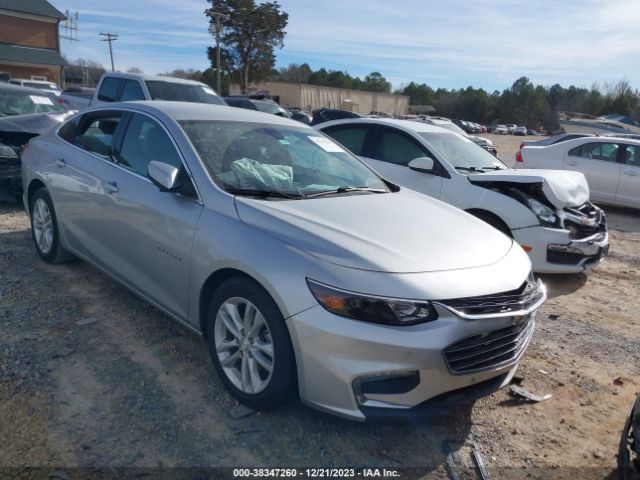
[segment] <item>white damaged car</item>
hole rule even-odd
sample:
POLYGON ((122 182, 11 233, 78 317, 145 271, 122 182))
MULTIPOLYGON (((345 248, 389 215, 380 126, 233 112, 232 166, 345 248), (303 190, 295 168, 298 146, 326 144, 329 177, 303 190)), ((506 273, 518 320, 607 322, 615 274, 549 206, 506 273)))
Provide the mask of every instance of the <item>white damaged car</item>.
POLYGON ((517 241, 529 255, 535 271, 539 273, 576 273, 599 264, 608 251, 609 240, 604 212, 589 201, 589 188, 584 175, 578 172, 555 170, 514 170, 464 136, 436 126, 407 120, 359 118, 340 120, 320 124, 315 127, 329 135, 360 157, 385 178, 400 185, 444 201, 475 215, 517 241))

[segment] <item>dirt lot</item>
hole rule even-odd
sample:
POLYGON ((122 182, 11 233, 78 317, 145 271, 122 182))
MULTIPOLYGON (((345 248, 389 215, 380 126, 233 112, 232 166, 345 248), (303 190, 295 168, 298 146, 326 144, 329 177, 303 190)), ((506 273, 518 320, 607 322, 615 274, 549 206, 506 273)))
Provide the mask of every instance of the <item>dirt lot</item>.
MULTIPOLYGON (((205 343, 132 295, 97 270, 81 262, 52 266, 41 262, 32 246, 27 216, 18 204, 0 201, 0 451, 0 467, 31 466, 68 469, 75 467, 353 466, 424 467, 429 478, 448 478, 444 467, 443 440, 462 447, 464 461, 471 466, 467 446, 475 440, 495 478, 604 478, 614 465, 619 434, 631 403, 640 387, 640 213, 607 208, 611 230, 611 254, 601 266, 586 275, 543 277, 551 296, 539 313, 537 332, 520 368, 524 386, 534 392, 554 395, 550 400, 537 404, 522 403, 503 390, 479 401, 474 407, 443 417, 414 424, 386 425, 352 423, 318 414, 296 403, 272 412, 238 418, 238 408, 215 375, 205 343)), ((499 136, 497 143, 501 156, 511 160, 520 139, 499 136)))

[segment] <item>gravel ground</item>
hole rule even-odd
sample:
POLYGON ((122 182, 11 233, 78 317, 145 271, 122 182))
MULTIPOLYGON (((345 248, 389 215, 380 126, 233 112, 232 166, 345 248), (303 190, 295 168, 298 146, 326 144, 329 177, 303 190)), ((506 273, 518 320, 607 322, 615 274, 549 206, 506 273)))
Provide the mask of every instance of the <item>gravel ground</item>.
MULTIPOLYGON (((640 284, 640 212, 609 208, 612 243, 609 259, 587 275, 543 277, 551 296, 540 311, 537 331, 518 372, 524 377, 523 386, 536 393, 554 395, 550 400, 538 404, 522 403, 503 390, 450 415, 413 424, 357 424, 322 415, 296 403, 271 412, 246 416, 217 379, 204 341, 191 334, 87 264, 76 262, 53 266, 39 260, 32 245, 28 220, 21 207, 0 194, 0 459, 0 478, 12 476, 1 467, 38 467, 70 469, 74 467, 114 467, 327 466, 422 467, 429 478, 445 478, 443 442, 461 449, 466 465, 471 465, 468 445, 476 441, 494 478, 601 478, 614 467, 619 435, 627 412, 637 392, 640 369, 640 284)), ((497 142, 501 156, 512 158, 520 139, 500 137, 497 142)))

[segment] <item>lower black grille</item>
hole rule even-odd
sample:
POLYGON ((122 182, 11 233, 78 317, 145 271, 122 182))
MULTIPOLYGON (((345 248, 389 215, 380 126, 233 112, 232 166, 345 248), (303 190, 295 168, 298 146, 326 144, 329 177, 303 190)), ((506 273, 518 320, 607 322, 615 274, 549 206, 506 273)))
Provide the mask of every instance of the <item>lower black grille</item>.
POLYGON ((472 336, 459 341, 449 346, 443 351, 446 362, 450 371, 454 374, 465 374, 500 368, 516 362, 523 353, 534 331, 534 322, 531 316, 527 316, 525 320, 513 325, 500 329, 472 336))

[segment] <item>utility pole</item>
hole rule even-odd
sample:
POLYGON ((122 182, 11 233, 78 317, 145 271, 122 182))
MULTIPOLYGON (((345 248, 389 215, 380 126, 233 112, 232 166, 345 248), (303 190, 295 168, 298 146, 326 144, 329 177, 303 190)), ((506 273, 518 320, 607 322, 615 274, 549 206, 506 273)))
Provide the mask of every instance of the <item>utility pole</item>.
POLYGON ((114 66, 113 55, 112 46, 112 42, 117 40, 118 38, 118 34, 110 33, 100 33, 99 35, 103 37, 100 41, 105 41, 109 43, 109 49, 111 62, 112 72, 114 72, 115 71, 114 66))
POLYGON ((228 16, 220 12, 210 12, 211 15, 214 16, 215 22, 216 46, 216 77, 217 93, 222 96, 221 87, 221 64, 220 41, 221 23, 221 19, 228 16))

